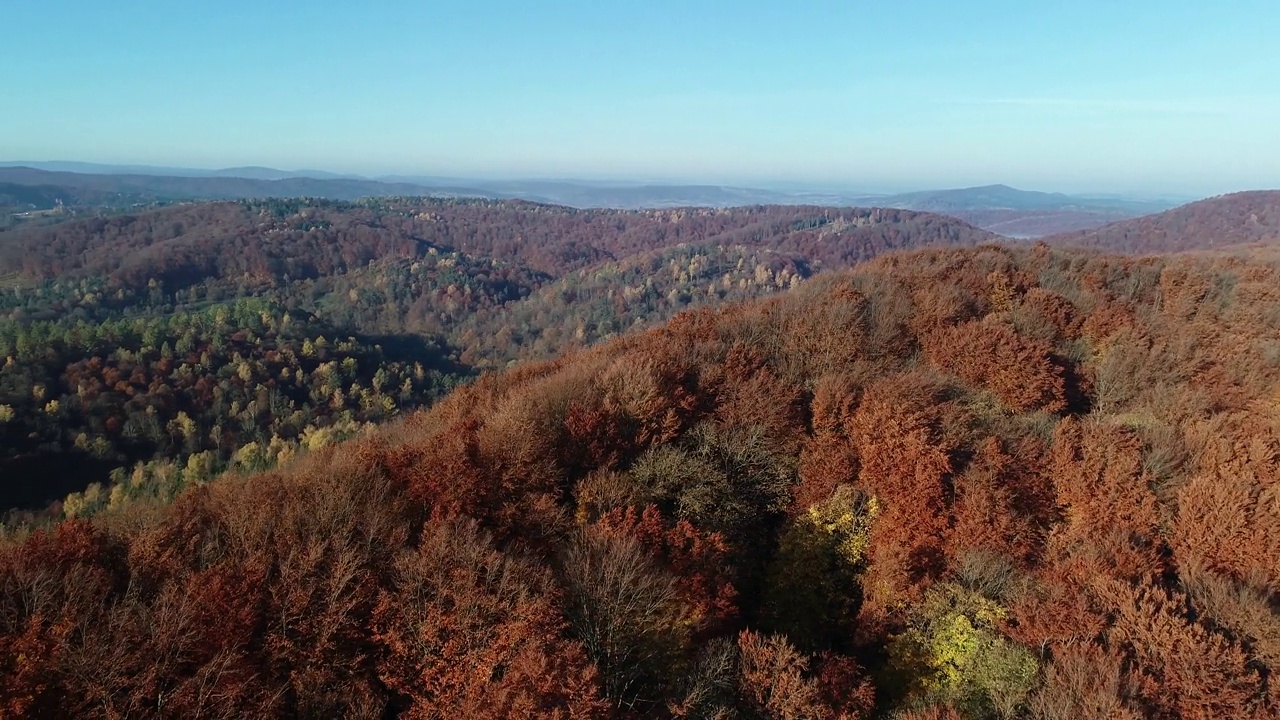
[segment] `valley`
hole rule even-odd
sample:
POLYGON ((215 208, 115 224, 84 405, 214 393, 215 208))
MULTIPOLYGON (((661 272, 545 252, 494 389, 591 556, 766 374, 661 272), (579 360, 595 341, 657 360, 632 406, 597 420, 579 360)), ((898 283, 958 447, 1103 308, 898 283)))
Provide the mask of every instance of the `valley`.
POLYGON ((430 402, 477 374, 556 355, 660 322, 686 310, 780 293, 825 270, 847 268, 885 251, 926 246, 973 246, 993 236, 949 218, 906 211, 792 207, 626 211, 583 211, 523 202, 408 198, 364 201, 277 200, 195 204, 11 231, 0 236, 0 262, 9 286, 0 298, 0 404, 9 418, 0 428, 6 447, 0 505, 35 513, 70 494, 89 493, 88 512, 126 495, 168 498, 227 469, 265 467, 304 448, 350 436, 430 402))

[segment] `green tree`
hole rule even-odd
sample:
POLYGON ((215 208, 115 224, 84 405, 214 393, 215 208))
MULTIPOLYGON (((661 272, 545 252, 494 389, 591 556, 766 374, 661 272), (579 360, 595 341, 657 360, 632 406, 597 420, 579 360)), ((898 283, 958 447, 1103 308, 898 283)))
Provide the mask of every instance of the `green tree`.
POLYGON ((1007 614, 1004 608, 972 591, 953 584, 942 584, 931 589, 916 609, 909 627, 888 644, 888 680, 899 692, 906 707, 949 703, 971 718, 1013 718, 1024 705, 1038 670, 1037 660, 1027 649, 1000 634, 998 627, 1007 614))

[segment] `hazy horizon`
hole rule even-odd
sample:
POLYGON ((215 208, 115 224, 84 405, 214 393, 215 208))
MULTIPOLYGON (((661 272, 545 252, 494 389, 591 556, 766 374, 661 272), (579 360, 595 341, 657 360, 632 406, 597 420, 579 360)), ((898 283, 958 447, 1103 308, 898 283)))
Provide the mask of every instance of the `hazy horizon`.
POLYGON ((461 176, 437 175, 429 173, 375 174, 350 173, 315 167, 283 168, 257 164, 220 167, 200 167, 122 163, 97 163, 74 160, 15 160, 0 158, 0 167, 30 167, 52 172, 103 174, 147 174, 161 172, 181 177, 183 170, 203 174, 224 173, 237 170, 259 170, 319 179, 355 179, 379 182, 424 183, 428 180, 440 184, 451 182, 463 184, 470 182, 507 184, 536 183, 552 183, 628 187, 650 186, 661 187, 718 187, 800 194, 835 194, 875 196, 890 196, 1007 186, 1019 191, 1062 194, 1072 197, 1102 199, 1112 197, 1130 200, 1159 200, 1185 202, 1236 192, 1272 188, 1245 188, 1210 194, 1148 192, 1141 189, 1065 191, 1054 188, 1012 186, 1002 182, 953 187, 925 186, 865 187, 849 183, 764 179, 742 182, 700 181, 677 178, 538 176, 483 175, 461 176))
POLYGON ((1048 8, 998 0, 977 3, 905 2, 891 7, 819 2, 800 8, 750 1, 725 12, 709 3, 656 2, 633 8, 582 2, 423 5, 392 1, 367 5, 322 1, 268 5, 237 0, 201 7, 137 0, 105 6, 85 0, 57 0, 9 8, 5 17, 22 30, 0 48, 16 110, 0 114, 0 157, 195 168, 304 168, 364 176, 423 175, 491 179, 573 179, 750 186, 797 184, 872 193, 1004 184, 1049 192, 1197 196, 1280 186, 1280 57, 1259 51, 1280 18, 1280 5, 1250 0, 1216 8, 1179 0, 1150 11, 1093 0, 1048 8))

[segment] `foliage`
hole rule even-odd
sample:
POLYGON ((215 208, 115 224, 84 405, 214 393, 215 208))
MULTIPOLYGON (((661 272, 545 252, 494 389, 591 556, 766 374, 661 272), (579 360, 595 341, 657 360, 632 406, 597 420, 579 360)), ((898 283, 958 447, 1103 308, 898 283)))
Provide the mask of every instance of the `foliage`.
POLYGON ((426 404, 457 383, 460 376, 443 361, 441 351, 426 344, 412 356, 371 339, 337 335, 322 324, 261 301, 243 300, 227 305, 215 305, 198 312, 104 321, 0 322, 0 355, 9 358, 0 371, 0 396, 5 409, 0 437, 11 450, 0 462, 6 481, 0 495, 6 503, 27 505, 74 487, 42 466, 52 457, 57 468, 79 468, 101 485, 82 492, 73 492, 63 503, 66 516, 81 515, 129 497, 173 498, 182 488, 206 482, 225 469, 262 470, 299 452, 360 433, 366 425, 391 420, 404 409, 426 404))
POLYGON ((892 639, 887 647, 889 662, 887 671, 902 687, 907 702, 925 704, 947 703, 961 711, 965 717, 1013 717, 1023 703, 1037 671, 1037 662, 1030 652, 1005 638, 998 631, 1007 611, 991 601, 953 585, 939 585, 932 589, 918 607, 906 630, 892 639))
POLYGON ((870 528, 880 512, 875 497, 866 497, 850 486, 842 485, 826 500, 807 509, 782 532, 776 553, 767 570, 763 617, 769 626, 802 648, 816 650, 833 646, 846 649, 853 636, 852 622, 858 612, 862 596, 858 575, 865 568, 870 542, 870 528))
MULTIPOLYGON (((104 484, 81 486, 59 523, 0 538, 0 714, 23 716, 420 716, 944 718, 979 717, 1261 718, 1277 716, 1277 460, 1280 456, 1280 355, 1280 257, 1212 254, 1126 259, 1038 246, 932 250, 883 257, 846 274, 820 273, 785 294, 731 307, 681 312, 664 325, 564 356, 483 375, 431 404, 343 441, 300 431, 289 462, 257 470, 291 448, 262 437, 226 450, 197 445, 104 484), (174 500, 110 501, 124 486, 173 486, 174 500), (174 481, 215 472, 219 460, 243 467, 215 482, 174 481), (993 351, 993 337, 1017 352, 993 351)), ((323 322, 271 305, 254 333, 296 353, 304 389, 328 400, 375 388, 363 361, 371 338, 352 333, 271 331, 268 324, 323 322), (318 370, 337 359, 337 380, 318 370)), ((62 423, 81 422, 82 400, 50 379, 5 399, 18 422, 60 438, 62 423)), ((232 390, 264 384, 284 371, 244 336, 213 375, 232 390)), ((176 448, 204 418, 194 406, 171 406, 163 431, 176 448)), ((141 337, 125 369, 147 374, 146 392, 164 349, 143 353, 141 337)), ((81 357, 48 371, 29 350, 10 372, 60 377, 81 357)), ((123 361, 75 368, 84 386, 123 361)), ((322 429, 360 420, 347 404, 322 429)), ((111 324, 187 313, 169 308, 111 324)), ((834 221, 788 232, 832 232, 834 221)), ((394 347, 383 344, 382 364, 395 366, 394 347)), ((276 222, 270 205, 252 216, 276 222)))
MULTIPOLYGON (((543 359, 667 319, 683 310, 788 291, 824 267, 845 267, 887 249, 925 243, 972 244, 988 236, 962 223, 908 211, 771 207, 726 210, 582 211, 520 202, 387 198, 350 203, 301 198, 181 204, 127 214, 95 217, 6 232, 0 240, 0 402, 0 445, 13 451, 4 460, 0 505, 60 516, 59 500, 79 514, 97 511, 112 496, 166 499, 227 469, 259 470, 317 444, 337 440, 431 402, 464 379, 520 360, 543 359), (123 483, 140 462, 151 481, 123 483)), ((723 404, 726 418, 749 424, 772 411, 768 401, 754 408, 742 403, 774 382, 761 374, 758 389, 723 404)))

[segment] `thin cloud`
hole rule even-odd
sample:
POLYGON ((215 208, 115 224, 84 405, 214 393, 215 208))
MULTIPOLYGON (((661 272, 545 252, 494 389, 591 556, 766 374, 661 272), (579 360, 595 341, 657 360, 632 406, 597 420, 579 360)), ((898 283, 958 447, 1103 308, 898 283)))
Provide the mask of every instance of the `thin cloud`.
POLYGON ((1276 98, 1230 98, 1177 101, 1052 97, 999 97, 995 98, 977 98, 961 100, 960 104, 1052 109, 1070 111, 1173 115, 1223 116, 1275 112, 1280 106, 1276 98))

